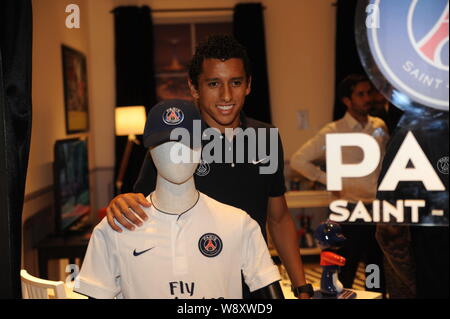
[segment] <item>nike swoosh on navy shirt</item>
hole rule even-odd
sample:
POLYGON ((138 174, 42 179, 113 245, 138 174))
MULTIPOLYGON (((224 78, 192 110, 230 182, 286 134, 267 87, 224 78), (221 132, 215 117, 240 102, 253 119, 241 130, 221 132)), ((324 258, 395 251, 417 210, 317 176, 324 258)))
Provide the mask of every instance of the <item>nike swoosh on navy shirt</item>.
POLYGON ((257 161, 255 160, 252 161, 252 164, 256 165, 257 164, 262 163, 267 160, 267 158, 263 158, 263 159, 257 161))

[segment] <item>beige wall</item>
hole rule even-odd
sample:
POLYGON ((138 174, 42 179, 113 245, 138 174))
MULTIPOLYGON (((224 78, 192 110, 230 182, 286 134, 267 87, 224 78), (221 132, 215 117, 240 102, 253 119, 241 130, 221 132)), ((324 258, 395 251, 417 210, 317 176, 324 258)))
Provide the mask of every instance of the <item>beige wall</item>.
MULTIPOLYGON (((65 8, 71 1, 36 0, 32 1, 33 9, 33 49, 32 92, 33 115, 31 145, 26 184, 26 198, 23 217, 24 221, 44 206, 51 206, 53 198, 49 195, 53 181, 52 165, 53 159, 53 148, 55 140, 68 137, 65 130, 64 96, 61 54, 61 44, 67 45, 84 53, 89 56, 88 28, 72 29, 66 28, 65 23, 66 15, 65 8), (40 196, 33 196, 30 200, 29 196, 40 192, 40 196)), ((91 165, 94 151, 93 144, 90 142, 90 163, 91 165)), ((86 10, 85 0, 78 1, 81 10, 86 10)), ((87 20, 85 16, 81 16, 81 25, 87 25, 87 20)), ((74 136, 88 136, 90 141, 90 134, 71 135, 74 136)))
POLYGON ((53 176, 52 167, 54 142, 59 139, 81 136, 88 137, 89 151, 90 184, 93 191, 91 197, 94 211, 108 203, 111 195, 114 159, 114 84, 113 17, 109 12, 112 5, 110 0, 79 0, 75 1, 65 0, 33 0, 33 64, 32 85, 33 119, 31 145, 26 186, 26 198, 23 215, 24 222, 39 210, 52 205, 52 194, 53 176), (83 52, 87 58, 89 109, 89 133, 66 135, 61 48, 62 44, 83 52), (74 2, 80 7, 80 29, 66 27, 66 17, 70 14, 65 12, 66 6, 74 2))
POLYGON ((114 135, 115 81, 114 46, 114 31, 113 16, 110 12, 112 8, 111 5, 111 0, 87 0, 87 8, 89 35, 89 46, 90 50, 89 54, 90 108, 90 118, 91 122, 90 133, 95 148, 91 176, 95 183, 90 185, 93 190, 93 195, 94 209, 100 208, 106 206, 112 198, 113 190, 114 166, 115 157, 114 146, 114 135))
POLYGON ((88 137, 91 196, 93 207, 92 219, 95 219, 97 208, 105 206, 111 198, 114 158, 114 74, 113 17, 110 13, 112 6, 112 0, 33 0, 33 55, 32 88, 33 116, 31 146, 26 185, 26 194, 22 218, 24 226, 22 260, 26 268, 33 273, 37 274, 36 256, 33 247, 41 231, 52 229, 52 219, 49 215, 53 207, 53 174, 52 169, 54 144, 56 140, 79 136, 88 137), (87 62, 90 130, 86 133, 66 135, 61 48, 62 44, 83 52, 87 58, 87 62), (64 21, 69 14, 65 12, 66 6, 72 3, 78 4, 80 11, 80 28, 68 29, 64 21), (39 213, 39 217, 37 221, 30 218, 39 213))
POLYGON ((291 0, 271 1, 263 1, 267 7, 265 13, 268 65, 273 122, 279 129, 284 144, 285 158, 287 159, 305 142, 311 137, 326 123, 331 121, 334 99, 335 9, 332 5, 333 0, 291 0), (297 110, 308 110, 310 127, 306 130, 297 130, 297 110))
MULTIPOLYGON (((64 96, 62 76, 61 45, 62 43, 88 54, 88 28, 70 29, 65 28, 65 7, 70 1, 36 0, 33 3, 33 54, 32 85, 33 119, 31 144, 26 193, 32 192, 53 184, 50 164, 53 160, 53 144, 54 140, 66 137, 64 107, 64 96)), ((85 9, 84 1, 79 1, 81 10, 85 9)), ((82 17, 82 24, 87 23, 86 18, 82 17)))

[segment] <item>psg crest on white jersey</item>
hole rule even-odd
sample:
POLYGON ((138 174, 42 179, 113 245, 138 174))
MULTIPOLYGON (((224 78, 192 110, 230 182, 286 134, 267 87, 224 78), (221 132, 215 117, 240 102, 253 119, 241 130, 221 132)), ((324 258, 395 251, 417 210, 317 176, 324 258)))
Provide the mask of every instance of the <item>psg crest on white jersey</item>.
POLYGON ((223 244, 221 238, 217 235, 213 233, 207 233, 200 237, 198 244, 199 249, 202 254, 207 257, 214 257, 218 255, 219 255, 222 250, 223 244))

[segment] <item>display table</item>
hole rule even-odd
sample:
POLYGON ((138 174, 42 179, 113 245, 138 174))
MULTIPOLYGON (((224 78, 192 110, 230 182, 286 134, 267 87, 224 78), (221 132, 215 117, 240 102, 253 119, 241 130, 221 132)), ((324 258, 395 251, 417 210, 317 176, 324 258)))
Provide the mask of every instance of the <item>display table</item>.
MULTIPOLYGON (((66 295, 66 299, 88 299, 88 297, 84 295, 79 294, 73 291, 73 289, 66 286, 65 287, 66 295)), ((48 289, 49 293, 49 299, 54 299, 53 289, 48 289)))
MULTIPOLYGON (((320 255, 321 251, 319 247, 315 247, 311 248, 300 248, 299 250, 301 255, 303 256, 320 255)), ((271 256, 274 257, 278 257, 278 253, 275 248, 270 248, 269 251, 271 256)))
POLYGON ((307 190, 303 191, 290 191, 285 193, 285 196, 288 208, 301 208, 324 207, 328 207, 331 202, 337 199, 332 193, 324 190, 307 190))
POLYGON ((48 261, 52 259, 58 259, 69 258, 69 264, 75 264, 76 257, 82 261, 85 255, 89 240, 92 228, 88 228, 83 232, 62 236, 51 235, 40 242, 35 247, 38 253, 39 273, 40 278, 48 279, 48 261))
MULTIPOLYGON (((355 299, 382 299, 382 294, 378 293, 360 290, 356 290, 350 289, 352 291, 356 293, 357 294, 355 299)), ((289 281, 287 280, 283 280, 280 284, 282 288, 282 289, 285 299, 297 299, 293 294, 291 290, 291 286, 289 281)), ((313 286, 315 292, 319 290, 320 288, 316 286, 313 286)))

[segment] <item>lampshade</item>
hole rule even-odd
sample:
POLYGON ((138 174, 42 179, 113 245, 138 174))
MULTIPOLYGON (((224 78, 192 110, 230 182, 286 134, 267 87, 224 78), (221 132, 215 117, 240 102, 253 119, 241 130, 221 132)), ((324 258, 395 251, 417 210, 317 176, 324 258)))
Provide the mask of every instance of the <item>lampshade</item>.
POLYGON ((115 107, 115 121, 116 135, 120 136, 139 135, 143 134, 146 119, 145 106, 127 106, 125 107, 115 107))

